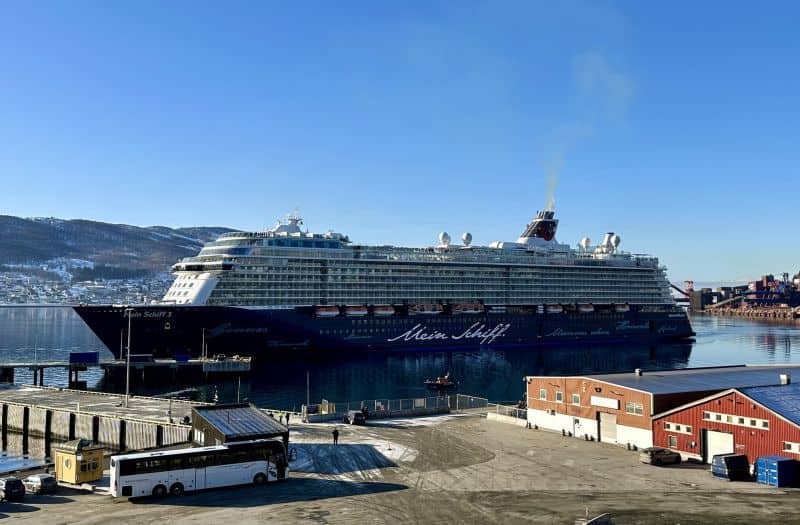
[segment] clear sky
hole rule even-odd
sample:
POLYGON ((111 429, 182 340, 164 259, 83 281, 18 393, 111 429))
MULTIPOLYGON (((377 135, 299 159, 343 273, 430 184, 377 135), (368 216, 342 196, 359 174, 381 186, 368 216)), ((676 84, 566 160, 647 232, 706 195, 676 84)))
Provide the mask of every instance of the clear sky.
POLYGON ((429 246, 443 229, 456 238, 469 230, 477 243, 515 239, 554 188, 560 240, 574 245, 585 234, 597 242, 607 230, 619 233, 625 250, 657 254, 668 267, 671 280, 743 280, 763 273, 800 270, 797 167, 800 160, 800 5, 796 2, 578 2, 355 2, 117 1, 11 2, 0 3, 0 214, 84 218, 141 225, 220 225, 261 230, 297 206, 312 230, 336 229, 358 242, 429 246))

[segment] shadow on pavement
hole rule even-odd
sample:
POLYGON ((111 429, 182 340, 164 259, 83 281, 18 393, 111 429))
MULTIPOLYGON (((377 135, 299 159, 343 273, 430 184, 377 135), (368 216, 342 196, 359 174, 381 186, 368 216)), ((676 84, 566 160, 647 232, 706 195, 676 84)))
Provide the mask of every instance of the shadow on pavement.
POLYGON ((40 508, 38 507, 21 503, 4 502, 2 506, 2 513, 0 513, 0 519, 16 513, 25 513, 38 511, 40 508))
POLYGON ((169 505, 207 507, 223 506, 228 507, 251 507, 305 501, 313 501, 332 498, 383 493, 407 489, 407 486, 394 483, 372 482, 357 482, 308 478, 292 478, 284 482, 273 483, 258 487, 252 486, 210 490, 181 496, 156 499, 151 497, 131 499, 131 503, 145 505, 169 505))
POLYGON ((43 495, 35 494, 26 497, 33 502, 43 504, 58 504, 69 503, 74 501, 73 499, 68 497, 56 495, 43 495))

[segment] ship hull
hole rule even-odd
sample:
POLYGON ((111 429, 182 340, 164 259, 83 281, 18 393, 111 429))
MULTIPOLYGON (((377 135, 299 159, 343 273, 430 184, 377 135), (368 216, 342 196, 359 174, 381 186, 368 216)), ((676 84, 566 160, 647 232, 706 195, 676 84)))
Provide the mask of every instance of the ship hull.
POLYGON ((515 307, 477 314, 411 315, 407 312, 392 316, 316 317, 312 308, 278 309, 260 309, 240 307, 191 306, 133 306, 129 320, 125 306, 95 305, 83 306, 73 308, 117 359, 122 357, 130 335, 131 353, 165 357, 184 355, 195 357, 219 354, 264 357, 283 355, 287 349, 304 349, 325 354, 336 349, 349 349, 361 351, 469 349, 484 347, 501 348, 564 344, 681 341, 695 336, 686 314, 671 307, 632 307, 628 312, 609 311, 546 313, 532 307, 515 307))

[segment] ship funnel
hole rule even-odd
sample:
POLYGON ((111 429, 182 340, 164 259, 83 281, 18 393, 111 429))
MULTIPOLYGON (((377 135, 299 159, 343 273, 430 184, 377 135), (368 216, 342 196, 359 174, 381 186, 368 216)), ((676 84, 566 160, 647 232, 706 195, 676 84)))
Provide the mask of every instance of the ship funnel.
POLYGON ((554 218, 554 211, 550 210, 539 211, 531 223, 529 223, 520 237, 519 242, 524 242, 528 239, 533 238, 539 238, 548 241, 554 240, 558 224, 558 220, 554 218))

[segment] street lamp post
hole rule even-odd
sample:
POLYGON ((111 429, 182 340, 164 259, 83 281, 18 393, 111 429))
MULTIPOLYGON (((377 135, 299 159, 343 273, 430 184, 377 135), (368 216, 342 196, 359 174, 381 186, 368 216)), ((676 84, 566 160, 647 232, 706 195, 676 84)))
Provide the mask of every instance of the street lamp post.
POLYGON ((124 403, 124 407, 128 409, 129 399, 130 377, 130 367, 131 345, 131 321, 133 309, 129 308, 125 308, 125 313, 128 318, 127 349, 126 356, 126 385, 124 403))

